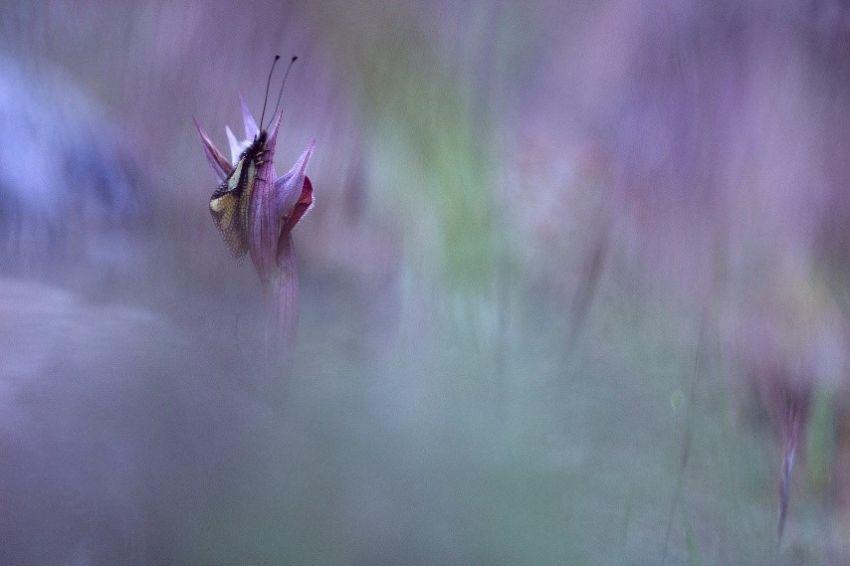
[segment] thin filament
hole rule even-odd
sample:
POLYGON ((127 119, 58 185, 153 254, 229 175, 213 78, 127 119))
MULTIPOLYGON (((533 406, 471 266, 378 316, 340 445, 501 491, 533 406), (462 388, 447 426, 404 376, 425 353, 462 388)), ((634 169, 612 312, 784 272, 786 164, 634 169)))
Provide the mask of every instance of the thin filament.
POLYGON ((272 117, 276 114, 280 104, 285 84, 290 71, 294 63, 298 58, 297 56, 293 56, 288 66, 283 79, 280 89, 279 94, 275 108, 272 117))
POLYGON ((263 110, 262 109, 260 124, 260 130, 263 130, 263 126, 264 114, 265 113, 270 83, 274 69, 278 60, 280 59, 280 55, 275 55, 275 57, 268 76, 266 90, 265 90, 263 110))

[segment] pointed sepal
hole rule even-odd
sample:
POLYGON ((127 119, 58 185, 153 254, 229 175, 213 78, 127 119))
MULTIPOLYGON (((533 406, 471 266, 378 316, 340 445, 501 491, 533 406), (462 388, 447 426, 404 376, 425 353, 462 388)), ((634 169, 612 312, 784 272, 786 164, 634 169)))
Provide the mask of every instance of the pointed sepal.
MULTIPOLYGON (((302 195, 305 191, 305 187, 309 184, 310 205, 312 202, 312 186, 306 178, 306 168, 315 146, 314 140, 305 150, 290 171, 275 181, 275 197, 276 215, 280 218, 289 219, 296 206, 303 203, 302 195)), ((309 205, 300 213, 299 218, 309 209, 309 205)))
POLYGON ((232 165, 220 151, 215 146, 207 134, 194 118, 192 119, 201 138, 204 149, 205 155, 219 181, 224 181, 232 171, 232 165))
POLYGON ((235 165, 242 152, 250 145, 250 141, 240 142, 229 127, 230 126, 225 126, 226 133, 231 154, 231 162, 235 165))
POLYGON ((259 134, 259 129, 254 118, 243 97, 240 95, 239 97, 245 132, 245 136, 248 140, 252 140, 259 134))

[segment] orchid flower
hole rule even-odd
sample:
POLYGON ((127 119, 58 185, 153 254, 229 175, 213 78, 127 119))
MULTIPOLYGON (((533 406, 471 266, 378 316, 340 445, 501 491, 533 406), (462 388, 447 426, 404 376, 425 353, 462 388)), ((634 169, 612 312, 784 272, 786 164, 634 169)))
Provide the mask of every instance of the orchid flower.
POLYGON ((271 303, 270 330, 278 334, 287 349, 294 338, 297 325, 297 307, 298 277, 291 236, 293 228, 313 205, 312 183, 306 175, 306 168, 314 147, 314 141, 307 147, 295 164, 286 174, 278 177, 273 162, 277 136, 281 119, 280 112, 273 117, 266 133, 261 131, 243 99, 240 97, 245 136, 244 140, 238 140, 230 128, 225 128, 231 155, 230 161, 218 150, 204 130, 196 123, 206 157, 219 181, 224 183, 231 177, 247 150, 263 136, 266 142, 259 158, 255 160, 256 171, 247 212, 247 226, 242 227, 244 233, 237 235, 247 241, 247 250, 263 285, 267 300, 271 303))

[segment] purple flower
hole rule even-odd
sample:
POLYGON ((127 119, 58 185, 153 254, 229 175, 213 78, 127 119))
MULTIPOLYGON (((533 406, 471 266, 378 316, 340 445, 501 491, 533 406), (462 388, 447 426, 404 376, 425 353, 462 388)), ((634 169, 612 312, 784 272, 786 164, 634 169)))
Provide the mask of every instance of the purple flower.
POLYGON ((196 123, 208 161, 221 184, 213 194, 210 204, 212 214, 232 251, 238 256, 248 252, 272 306, 270 323, 288 345, 294 337, 297 320, 297 300, 298 280, 291 236, 293 228, 313 204, 312 184, 305 172, 314 147, 311 142, 289 172, 277 178, 273 160, 281 117, 280 112, 273 117, 267 131, 259 128, 244 101, 240 97, 246 139, 239 141, 228 126, 226 129, 231 155, 230 161, 217 149, 203 129, 196 123))

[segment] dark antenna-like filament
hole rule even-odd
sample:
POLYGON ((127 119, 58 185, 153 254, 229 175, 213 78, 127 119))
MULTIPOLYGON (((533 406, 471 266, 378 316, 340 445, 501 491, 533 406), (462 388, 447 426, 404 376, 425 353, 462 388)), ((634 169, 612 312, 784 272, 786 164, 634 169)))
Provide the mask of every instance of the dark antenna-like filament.
POLYGON ((281 85, 279 94, 274 111, 272 115, 273 116, 276 114, 280 104, 285 84, 290 71, 294 63, 298 58, 297 56, 293 56, 291 59, 286 71, 281 85))
POLYGON ((280 55, 275 55, 273 63, 271 67, 267 81, 267 84, 264 97, 264 104, 263 109, 261 115, 260 126, 260 130, 263 130, 263 125, 264 115, 266 108, 268 94, 270 86, 270 83, 274 69, 278 60, 280 59, 280 55))

